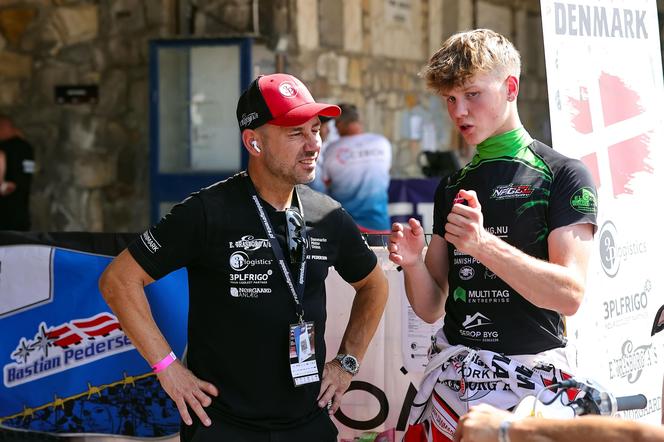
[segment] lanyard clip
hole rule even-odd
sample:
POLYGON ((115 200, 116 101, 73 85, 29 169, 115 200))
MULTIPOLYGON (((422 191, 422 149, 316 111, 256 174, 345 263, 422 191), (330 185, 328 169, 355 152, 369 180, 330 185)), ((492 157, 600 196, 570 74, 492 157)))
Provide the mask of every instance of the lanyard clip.
POLYGON ((300 325, 304 326, 305 324, 304 318, 304 314, 303 312, 299 314, 298 313, 299 321, 300 325))

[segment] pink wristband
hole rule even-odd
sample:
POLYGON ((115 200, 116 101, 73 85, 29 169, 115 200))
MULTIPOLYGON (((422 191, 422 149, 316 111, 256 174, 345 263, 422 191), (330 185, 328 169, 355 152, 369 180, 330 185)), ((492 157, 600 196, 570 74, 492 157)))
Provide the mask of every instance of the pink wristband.
POLYGON ((154 365, 152 367, 153 371, 155 374, 160 372, 167 368, 170 365, 177 359, 176 355, 172 352, 170 352, 167 356, 154 365))

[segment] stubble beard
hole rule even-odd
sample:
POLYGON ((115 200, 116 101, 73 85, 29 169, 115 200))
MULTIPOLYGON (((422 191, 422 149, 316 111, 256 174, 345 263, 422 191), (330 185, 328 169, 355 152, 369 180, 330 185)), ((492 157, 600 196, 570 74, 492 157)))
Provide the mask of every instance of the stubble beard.
POLYGON ((298 175, 298 170, 299 162, 291 166, 278 161, 274 161, 274 158, 269 158, 266 162, 266 167, 271 174, 279 179, 280 181, 294 186, 300 184, 306 184, 310 183, 314 180, 316 171, 314 170, 310 173, 305 175, 305 171, 298 175))

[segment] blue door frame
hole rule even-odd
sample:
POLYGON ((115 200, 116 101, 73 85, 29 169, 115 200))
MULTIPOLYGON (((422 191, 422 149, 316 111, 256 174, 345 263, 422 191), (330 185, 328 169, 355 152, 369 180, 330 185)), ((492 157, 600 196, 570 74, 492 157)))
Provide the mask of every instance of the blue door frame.
MULTIPOLYGON (((168 173, 160 172, 159 163, 160 136, 159 125, 159 74, 158 53, 161 48, 183 48, 199 46, 224 46, 234 45, 240 48, 240 78, 238 78, 238 87, 240 91, 247 88, 251 80, 251 38, 240 38, 236 39, 198 39, 176 40, 155 40, 149 43, 150 117, 150 218, 152 223, 156 223, 160 216, 160 202, 181 201, 192 192, 235 174, 237 170, 206 172, 168 173)), ((237 143, 241 153, 241 168, 245 170, 248 160, 248 154, 242 146, 240 134, 238 130, 237 143)), ((236 103, 228 103, 234 107, 236 103)))

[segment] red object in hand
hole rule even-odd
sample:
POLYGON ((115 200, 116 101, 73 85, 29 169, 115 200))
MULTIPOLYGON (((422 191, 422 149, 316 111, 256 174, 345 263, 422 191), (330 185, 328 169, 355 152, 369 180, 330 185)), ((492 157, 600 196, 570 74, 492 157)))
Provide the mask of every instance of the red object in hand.
POLYGON ((463 197, 462 198, 458 192, 457 194, 453 201, 454 204, 467 204, 466 200, 463 197))

